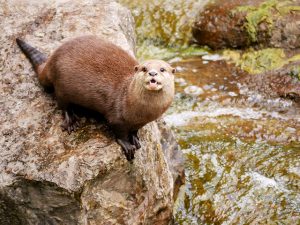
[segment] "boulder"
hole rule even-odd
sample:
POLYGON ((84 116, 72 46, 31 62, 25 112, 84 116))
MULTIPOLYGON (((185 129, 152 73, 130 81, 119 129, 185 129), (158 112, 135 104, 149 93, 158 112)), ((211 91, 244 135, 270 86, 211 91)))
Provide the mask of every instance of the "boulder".
POLYGON ((278 97, 289 98, 300 104, 300 61, 296 61, 286 65, 281 68, 274 70, 268 71, 260 74, 250 75, 244 77, 241 82, 246 85, 249 90, 258 92, 274 98, 278 97))
POLYGON ((299 23, 300 17, 300 0, 290 1, 268 0, 229 0, 227 1, 217 0, 206 6, 205 10, 200 11, 193 26, 193 36, 197 44, 202 45, 206 45, 213 49, 228 48, 243 48, 251 46, 276 47, 291 49, 300 48, 300 27, 299 23))
POLYGON ((61 130, 62 116, 53 97, 43 91, 30 64, 18 48, 15 42, 16 37, 22 38, 48 55, 66 39, 85 34, 95 34, 115 43, 134 55, 135 40, 133 20, 129 11, 114 1, 106 0, 83 1, 77 0, 55 0, 25 1, 10 0, 1 2, 0 21, 2 32, 1 39, 0 76, 0 209, 0 224, 22 225, 31 224, 98 224, 168 224, 172 218, 172 208, 178 187, 183 181, 183 160, 173 135, 162 121, 150 123, 138 132, 143 146, 136 153, 136 157, 132 164, 127 161, 109 128, 104 122, 98 122, 90 118, 81 118, 81 128, 69 135, 61 130))

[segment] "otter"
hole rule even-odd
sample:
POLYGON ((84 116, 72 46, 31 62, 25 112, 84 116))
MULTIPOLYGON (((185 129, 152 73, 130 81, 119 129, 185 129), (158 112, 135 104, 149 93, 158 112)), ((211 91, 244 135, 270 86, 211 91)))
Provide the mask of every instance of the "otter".
POLYGON ((133 57, 121 48, 110 42, 95 36, 83 36, 72 39, 66 42, 56 49, 52 55, 48 57, 38 50, 20 39, 15 40, 22 51, 30 61, 34 70, 37 74, 39 82, 46 90, 52 89, 56 97, 60 109, 62 109, 64 120, 62 124, 62 128, 70 133, 76 129, 78 125, 77 117, 72 110, 72 105, 78 105, 96 111, 104 116, 115 135, 117 142, 122 148, 127 160, 133 160, 135 151, 141 147, 137 133, 139 129, 148 123, 157 119, 165 112, 172 102, 174 97, 174 77, 175 69, 163 60, 150 60, 140 63, 133 57))

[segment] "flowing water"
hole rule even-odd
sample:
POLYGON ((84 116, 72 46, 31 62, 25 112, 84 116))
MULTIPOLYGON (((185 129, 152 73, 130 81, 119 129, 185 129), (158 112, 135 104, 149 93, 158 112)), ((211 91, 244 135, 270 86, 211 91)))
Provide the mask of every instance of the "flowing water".
POLYGON ((176 220, 178 224, 299 224, 300 218, 300 150, 300 108, 291 101, 277 98, 272 99, 249 90, 241 84, 244 74, 237 69, 223 61, 207 61, 199 57, 180 61, 173 64, 181 71, 177 75, 177 93, 175 103, 164 119, 174 128, 180 145, 186 157, 186 184, 182 189, 175 211, 176 220))
POLYGON ((196 14, 203 1, 161 1, 157 0, 139 1, 131 1, 123 0, 132 10, 137 22, 138 46, 138 57, 142 59, 150 57, 167 59, 177 69, 176 80, 176 97, 174 103, 165 116, 165 120, 174 130, 182 150, 186 157, 186 183, 181 189, 174 211, 175 223, 188 225, 205 224, 300 224, 300 106, 289 100, 270 97, 258 92, 253 92, 243 85, 242 79, 248 75, 226 62, 217 54, 209 53, 204 49, 186 48, 189 37, 187 25, 196 14))

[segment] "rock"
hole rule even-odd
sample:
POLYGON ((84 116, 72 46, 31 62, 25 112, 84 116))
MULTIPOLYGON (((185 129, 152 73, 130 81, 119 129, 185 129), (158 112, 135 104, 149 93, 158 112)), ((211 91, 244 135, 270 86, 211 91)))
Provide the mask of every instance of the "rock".
POLYGON ((195 97, 196 97, 204 93, 203 89, 197 86, 193 85, 192 85, 190 86, 189 86, 184 89, 184 93, 190 96, 195 97))
POLYGON ((248 0, 244 1, 238 0, 231 0, 225 1, 217 0, 207 6, 204 11, 200 12, 193 26, 193 36, 196 42, 200 45, 206 45, 214 49, 226 48, 230 47, 235 48, 243 48, 255 45, 259 45, 267 47, 277 47, 293 49, 300 47, 300 28, 299 24, 300 16, 299 0, 293 1, 265 0, 248 0))
POLYGON ((199 1, 191 0, 176 0, 178 1, 170 0, 159 1, 123 0, 118 1, 126 5, 131 9, 136 22, 136 31, 139 38, 144 43, 139 50, 144 52, 143 57, 147 51, 153 51, 152 55, 162 54, 154 47, 148 48, 149 45, 156 43, 156 48, 162 44, 165 44, 174 47, 174 45, 181 47, 180 46, 188 43, 191 38, 191 26, 197 13, 205 8, 203 7, 211 0, 203 0, 199 1))
POLYGON ((261 74, 251 75, 246 76, 242 81, 247 87, 251 90, 257 91, 266 95, 274 98, 279 97, 290 98, 297 102, 300 102, 300 83, 299 79, 300 71, 300 61, 295 61, 297 62, 290 63, 286 65, 279 69, 269 71, 261 74))
POLYGON ((143 147, 137 152, 133 165, 127 161, 106 124, 89 119, 82 119, 80 129, 70 135, 61 131, 62 116, 52 96, 44 93, 28 61, 16 46, 15 38, 19 36, 48 54, 61 44, 66 39, 85 34, 95 34, 112 41, 134 55, 135 38, 132 18, 129 11, 114 1, 106 0, 85 1, 55 0, 25 1, 9 0, 1 3, 0 14, 0 22, 2 29, 1 42, 0 75, 0 171, 0 224, 69 224, 168 224, 171 219, 173 203, 178 189, 183 179, 182 155, 169 128, 165 127, 162 122, 153 122, 144 127, 139 133, 143 147))

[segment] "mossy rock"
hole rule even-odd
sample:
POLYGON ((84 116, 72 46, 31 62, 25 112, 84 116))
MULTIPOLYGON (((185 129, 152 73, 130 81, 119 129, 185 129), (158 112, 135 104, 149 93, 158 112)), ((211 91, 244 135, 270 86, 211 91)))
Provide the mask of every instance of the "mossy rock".
POLYGON ((282 1, 276 0, 251 0, 246 1, 232 0, 226 1, 216 0, 215 2, 207 6, 205 10, 199 14, 193 27, 193 36, 199 45, 207 45, 213 49, 228 48, 243 48, 251 46, 276 47, 287 48, 292 49, 300 47, 300 28, 298 24, 300 17, 300 0, 286 0, 282 1))
MULTIPOLYGON (((234 64, 250 74, 259 74, 270 71, 280 69, 293 63, 296 62, 300 63, 300 54, 295 54, 294 56, 288 57, 284 50, 279 48, 268 48, 259 50, 255 50, 250 48, 249 50, 243 51, 228 50, 224 50, 223 53, 224 58, 234 63, 234 64)), ((299 73, 297 73, 297 68, 290 73, 295 77, 298 77, 299 73)))

